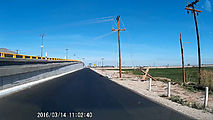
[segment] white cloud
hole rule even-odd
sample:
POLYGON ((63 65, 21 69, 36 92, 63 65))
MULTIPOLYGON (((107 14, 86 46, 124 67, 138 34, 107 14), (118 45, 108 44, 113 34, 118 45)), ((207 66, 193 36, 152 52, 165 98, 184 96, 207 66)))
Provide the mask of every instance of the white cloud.
POLYGON ((212 8, 211 9, 212 4, 210 0, 206 0, 204 4, 203 8, 208 11, 211 12, 212 8))

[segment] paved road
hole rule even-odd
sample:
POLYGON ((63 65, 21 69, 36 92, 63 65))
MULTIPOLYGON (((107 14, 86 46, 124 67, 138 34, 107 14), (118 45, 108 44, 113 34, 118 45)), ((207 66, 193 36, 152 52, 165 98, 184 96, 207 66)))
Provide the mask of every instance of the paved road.
MULTIPOLYGON (((164 106, 155 103, 146 98, 132 92, 118 85, 113 82, 89 69, 84 69, 77 72, 66 75, 33 87, 0 99, 0 119, 5 120, 31 120, 36 119, 37 115, 43 115, 39 112, 48 112, 47 117, 51 114, 53 118, 56 113, 54 112, 61 112, 59 118, 54 118, 57 119, 64 117, 65 120, 65 116, 61 115, 66 113, 66 118, 67 119, 75 119, 72 113, 76 112, 80 112, 89 113, 84 115, 88 117, 92 116, 92 118, 85 118, 88 120, 144 120, 155 119, 159 120, 176 119, 181 120, 190 118, 179 113, 164 106), (70 112, 72 112, 70 117, 69 114, 70 112)), ((82 113, 78 113, 80 118, 82 113)), ((83 119, 79 118, 81 120, 83 119)))

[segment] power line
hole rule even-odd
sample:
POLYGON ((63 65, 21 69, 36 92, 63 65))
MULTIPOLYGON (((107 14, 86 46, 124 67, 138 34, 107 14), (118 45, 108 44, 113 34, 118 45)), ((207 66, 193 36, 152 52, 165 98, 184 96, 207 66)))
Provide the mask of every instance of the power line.
POLYGON ((114 16, 109 16, 107 17, 95 18, 96 19, 103 19, 110 18, 114 18, 114 16))
MULTIPOLYGON (((130 50, 129 56, 131 60, 133 66, 135 66, 135 64, 133 60, 133 54, 132 49, 129 45, 127 40, 127 48, 131 49, 130 50)), ((122 19, 123 18, 120 18, 121 22, 122 26, 123 24, 124 29, 126 29, 126 27, 122 19)), ((130 37, 130 35, 128 31, 129 30, 126 30, 128 39, 126 40, 131 39, 132 42, 132 40, 130 37)))
POLYGON ((124 23, 120 17, 120 19, 122 24, 124 28, 125 30, 126 28, 125 26, 124 23))
POLYGON ((115 33, 115 31, 111 31, 111 32, 104 34, 94 38, 94 40, 97 40, 108 36, 114 33, 115 33))
POLYGON ((113 18, 113 23, 114 23, 116 27, 118 27, 114 19, 113 18))
POLYGON ((107 20, 103 20, 91 21, 87 23, 84 24, 88 24, 101 23, 111 21, 113 21, 113 19, 105 19, 107 20))

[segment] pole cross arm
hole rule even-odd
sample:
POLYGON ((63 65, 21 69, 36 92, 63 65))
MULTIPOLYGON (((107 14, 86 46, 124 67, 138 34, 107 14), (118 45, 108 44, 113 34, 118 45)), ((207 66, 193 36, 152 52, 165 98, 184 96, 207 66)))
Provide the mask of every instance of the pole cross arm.
POLYGON ((198 12, 203 12, 201 10, 191 9, 193 8, 186 7, 185 10, 188 10, 198 12))
POLYGON ((127 29, 112 29, 112 31, 125 31, 127 29))
POLYGON ((112 31, 118 31, 118 29, 112 29, 112 31))

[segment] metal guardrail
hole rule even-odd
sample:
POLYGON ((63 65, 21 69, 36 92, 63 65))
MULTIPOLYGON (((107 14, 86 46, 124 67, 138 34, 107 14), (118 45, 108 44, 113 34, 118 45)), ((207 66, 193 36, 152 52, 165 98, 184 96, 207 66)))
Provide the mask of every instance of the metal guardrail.
POLYGON ((54 58, 43 57, 37 56, 24 55, 20 54, 14 54, 10 53, 0 52, 1 55, 0 56, 2 58, 9 58, 20 59, 24 59, 28 60, 26 59, 30 60, 30 59, 34 60, 38 60, 51 61, 69 61, 78 62, 82 62, 78 60, 68 59, 54 58))
POLYGON ((25 69, 19 66, 15 66, 2 68, 0 66, 0 91, 5 89, 20 85, 35 81, 39 80, 53 76, 58 75, 83 68, 83 63, 74 62, 71 62, 67 63, 53 64, 45 65, 31 66, 25 67, 25 69))

